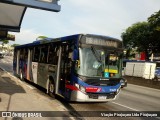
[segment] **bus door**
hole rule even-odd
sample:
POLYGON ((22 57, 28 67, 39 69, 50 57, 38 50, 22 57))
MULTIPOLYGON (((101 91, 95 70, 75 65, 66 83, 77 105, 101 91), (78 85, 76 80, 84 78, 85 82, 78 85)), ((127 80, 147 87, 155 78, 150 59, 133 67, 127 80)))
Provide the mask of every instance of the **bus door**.
POLYGON ((28 53, 27 66, 27 77, 26 75, 27 80, 31 80, 31 75, 30 77, 31 73, 31 69, 32 55, 32 49, 28 49, 28 53))
POLYGON ((17 62, 16 60, 16 74, 19 74, 19 70, 20 62, 20 50, 17 50, 17 52, 16 56, 17 54, 16 58, 17 62))
POLYGON ((66 89, 65 83, 70 80, 70 78, 71 72, 70 74, 71 70, 71 61, 69 57, 69 45, 65 44, 61 46, 61 59, 60 64, 59 79, 59 94, 62 94, 60 95, 65 96, 65 91, 66 91, 65 87, 66 89))
POLYGON ((35 47, 34 50, 32 64, 32 74, 33 82, 37 84, 37 78, 38 68, 38 64, 39 58, 40 48, 39 47, 35 47))
POLYGON ((37 84, 44 88, 46 88, 46 85, 48 77, 48 66, 47 62, 48 50, 48 45, 43 45, 41 46, 40 47, 40 52, 39 56, 40 54, 39 58, 38 71, 37 75, 38 73, 37 80, 37 84))

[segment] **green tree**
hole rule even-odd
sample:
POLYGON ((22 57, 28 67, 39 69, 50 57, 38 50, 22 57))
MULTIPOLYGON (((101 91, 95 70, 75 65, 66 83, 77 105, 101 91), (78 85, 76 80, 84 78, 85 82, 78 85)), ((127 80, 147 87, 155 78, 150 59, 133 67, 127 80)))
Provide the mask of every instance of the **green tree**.
POLYGON ((148 19, 149 24, 150 22, 150 25, 152 28, 153 29, 156 31, 160 31, 160 9, 157 13, 156 11, 154 15, 153 13, 148 19))
POLYGON ((121 38, 122 36, 124 47, 126 48, 128 57, 132 48, 138 48, 138 51, 143 52, 141 51, 145 51, 147 56, 147 60, 149 57, 149 53, 156 53, 160 51, 160 9, 159 11, 154 14, 153 14, 148 18, 148 22, 139 22, 134 24, 126 29, 126 31, 122 33, 121 38))
POLYGON ((12 45, 10 46, 12 47, 19 46, 21 44, 14 44, 12 45))
POLYGON ((1 46, 2 44, 2 51, 3 49, 5 44, 8 44, 10 42, 7 40, 2 40, 1 43, 2 41, 1 46))
POLYGON ((2 42, 3 46, 4 44, 8 44, 10 42, 7 40, 3 40, 2 42))
POLYGON ((152 49, 152 42, 150 41, 150 37, 151 33, 149 23, 147 22, 140 22, 133 24, 131 27, 127 28, 125 32, 122 33, 121 38, 122 36, 124 46, 127 51, 127 55, 126 57, 128 58, 130 54, 131 49, 133 48, 137 48, 138 51, 145 51, 147 56, 147 58, 149 58, 149 54, 152 49))
POLYGON ((149 25, 150 23, 150 28, 152 31, 151 40, 152 40, 154 44, 154 48, 153 52, 156 53, 160 51, 160 9, 157 13, 156 11, 154 15, 153 13, 148 19, 149 25))

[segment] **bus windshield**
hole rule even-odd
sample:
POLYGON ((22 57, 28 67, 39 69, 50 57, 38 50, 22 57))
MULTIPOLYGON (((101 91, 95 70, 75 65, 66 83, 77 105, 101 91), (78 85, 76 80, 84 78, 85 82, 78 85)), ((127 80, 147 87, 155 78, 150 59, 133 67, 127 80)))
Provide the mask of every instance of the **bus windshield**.
POLYGON ((98 49, 93 47, 87 48, 79 48, 79 63, 77 71, 78 74, 83 76, 94 77, 104 77, 104 72, 109 72, 109 76, 107 77, 119 77, 119 70, 120 60, 118 55, 117 52, 109 51, 101 49, 98 49))
POLYGON ((99 50, 94 48, 94 50, 91 48, 79 48, 79 49, 80 65, 78 70, 78 74, 80 75, 92 77, 95 76, 93 77, 98 76, 96 77, 102 76, 103 68, 104 64, 105 60, 104 62, 105 55, 104 57, 104 52, 103 50, 99 50))

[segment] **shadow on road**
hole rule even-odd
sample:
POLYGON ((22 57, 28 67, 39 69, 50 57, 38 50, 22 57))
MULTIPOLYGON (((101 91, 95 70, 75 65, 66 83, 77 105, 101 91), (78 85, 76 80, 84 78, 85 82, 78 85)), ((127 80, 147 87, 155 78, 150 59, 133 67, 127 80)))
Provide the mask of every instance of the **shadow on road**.
POLYGON ((11 78, 7 77, 0 77, 0 93, 4 93, 10 95, 12 95, 16 93, 25 93, 25 90, 19 85, 17 85, 15 81, 11 80, 11 78))
POLYGON ((69 102, 60 97, 56 96, 56 97, 61 103, 61 105, 62 103, 64 107, 68 110, 69 114, 73 116, 76 120, 84 120, 83 116, 71 106, 69 102))

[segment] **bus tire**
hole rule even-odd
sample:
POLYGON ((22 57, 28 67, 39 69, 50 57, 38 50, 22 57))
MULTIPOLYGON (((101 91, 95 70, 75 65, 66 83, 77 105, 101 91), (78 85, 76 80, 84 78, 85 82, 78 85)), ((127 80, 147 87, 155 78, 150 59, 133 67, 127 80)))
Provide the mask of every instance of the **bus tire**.
POLYGON ((48 92, 49 96, 52 96, 50 97, 55 98, 55 85, 53 81, 49 80, 48 88, 48 92))

